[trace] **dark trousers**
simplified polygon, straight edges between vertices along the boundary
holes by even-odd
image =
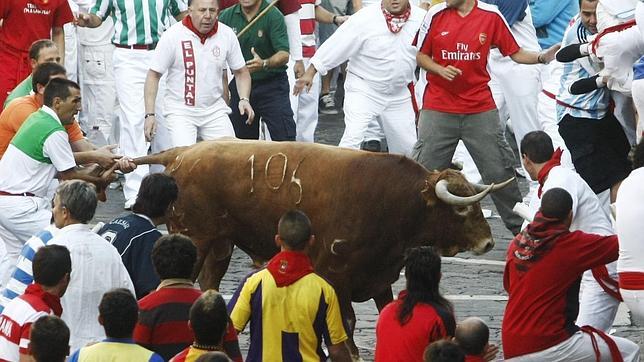
[[[293,114],[290,103],[289,93],[290,89],[287,74],[284,71],[271,78],[252,82],[250,98],[250,103],[255,113],[255,119],[251,125],[246,124],[247,117],[240,115],[238,106],[239,100],[239,96],[234,79],[229,85],[230,93],[230,107],[232,111],[230,118],[235,131],[236,137],[243,139],[259,139],[259,131],[260,117],[266,125],[270,134],[271,139],[275,141],[295,141],[296,133],[296,125],[293,118]]]
[[[612,113],[608,113],[603,119],[578,118],[567,114],[560,121],[558,130],[571,154],[572,161],[577,172],[597,195],[628,176],[631,169],[631,165],[628,156],[630,145],[619,122]]]

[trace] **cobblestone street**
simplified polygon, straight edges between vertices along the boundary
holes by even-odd
[[[455,258],[443,258],[442,280],[441,285],[444,294],[454,302],[457,320],[472,316],[478,316],[485,320],[491,328],[491,343],[500,344],[500,328],[507,296],[502,285],[505,252],[512,235],[504,228],[488,196],[481,205],[485,208],[493,210],[493,216],[487,220],[491,226],[496,244],[493,250],[486,254],[476,257],[468,253],[458,254]],[[367,361],[373,360],[375,344],[375,326],[378,314],[373,301],[354,305],[358,321],[355,336],[356,343],[360,348],[362,358]],[[241,279],[252,270],[251,260],[244,253],[236,248],[228,271],[221,285],[221,292],[228,297],[233,293]],[[337,145],[343,130],[342,114],[333,116],[321,115],[316,135],[318,142]],[[106,222],[123,213],[123,196],[120,190],[109,190],[107,203],[100,203],[94,222]],[[623,309],[619,312],[614,331],[615,335],[627,337],[644,347],[644,336],[643,329],[631,325],[627,310]],[[404,275],[394,285],[394,295],[404,288]],[[239,338],[243,350],[247,350],[248,335],[244,334]],[[527,192],[527,182],[523,178],[520,182],[523,193]],[[383,178],[388,174],[383,171]]]

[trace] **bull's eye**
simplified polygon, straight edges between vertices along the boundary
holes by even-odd
[[[472,210],[472,206],[470,205],[466,206],[455,206],[454,209],[456,213],[457,214],[461,216],[467,216]]]

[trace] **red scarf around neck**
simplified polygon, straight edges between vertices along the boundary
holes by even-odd
[[[402,28],[409,18],[411,13],[411,7],[412,6],[408,5],[405,11],[401,14],[397,15],[393,14],[386,10],[383,3],[381,1],[381,9],[386,21],[388,28],[391,32],[395,34],[401,31]]]
[[[277,287],[282,287],[290,285],[307,275],[314,272],[310,259],[305,253],[293,251],[281,251],[270,260],[266,268],[271,274],[275,280]]]
[[[514,259],[517,270],[521,273],[527,272],[533,264],[552,248],[552,241],[564,234],[570,232],[568,226],[561,221],[557,219],[546,217],[539,211],[535,216],[533,221],[516,236],[510,244],[511,252],[508,256]]]
[[[537,176],[537,180],[539,184],[538,193],[538,197],[541,198],[543,186],[548,175],[551,169],[561,164],[561,159],[563,151],[561,148],[557,148],[554,152],[550,160],[545,163],[543,167],[539,172]]]
[[[62,313],[62,306],[60,302],[60,298],[47,292],[43,290],[41,284],[33,283],[28,285],[26,289],[24,294],[28,296],[32,296],[42,300],[51,308],[53,312],[56,316],[60,317]]]
[[[204,44],[207,39],[208,38],[216,34],[216,33],[218,29],[218,20],[215,20],[215,24],[214,26],[208,33],[204,34],[200,32],[195,28],[193,24],[190,16],[188,15],[189,16],[185,16],[181,23],[199,37],[201,43]]]

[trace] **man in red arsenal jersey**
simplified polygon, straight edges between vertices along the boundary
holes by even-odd
[[[570,230],[573,215],[572,210],[572,196],[563,188],[552,188],[543,194],[540,208],[533,221],[519,234],[511,242],[507,252],[503,283],[509,297],[502,324],[502,344],[506,361],[639,361],[639,346],[627,339],[608,335],[589,326],[578,327],[575,323],[579,306],[578,298],[581,276],[584,271],[616,260],[618,256],[618,244],[616,235],[606,236]]]
[[[418,65],[427,71],[428,85],[424,91],[423,104],[418,126],[418,138],[412,157],[430,170],[448,168],[458,141],[462,140],[472,155],[485,183],[498,183],[514,176],[513,162],[514,158],[500,126],[498,112],[488,85],[490,77],[486,69],[490,47],[497,47],[504,56],[510,56],[515,62],[525,64],[547,63],[553,59],[559,44],[541,53],[528,51],[520,48],[510,31],[509,27],[497,7],[474,0],[446,0],[446,2],[432,7],[426,15],[415,42],[419,49],[417,56]],[[491,196],[507,228],[515,234],[519,232],[523,220],[512,213],[512,206],[521,199],[518,183],[514,183]]]
[[[72,21],[73,16],[67,0],[1,0],[0,5],[0,19],[3,23],[0,27],[0,111],[9,92],[32,72],[28,51],[32,43],[37,40],[51,38],[56,44],[62,56],[65,52],[65,47],[63,25]]]

